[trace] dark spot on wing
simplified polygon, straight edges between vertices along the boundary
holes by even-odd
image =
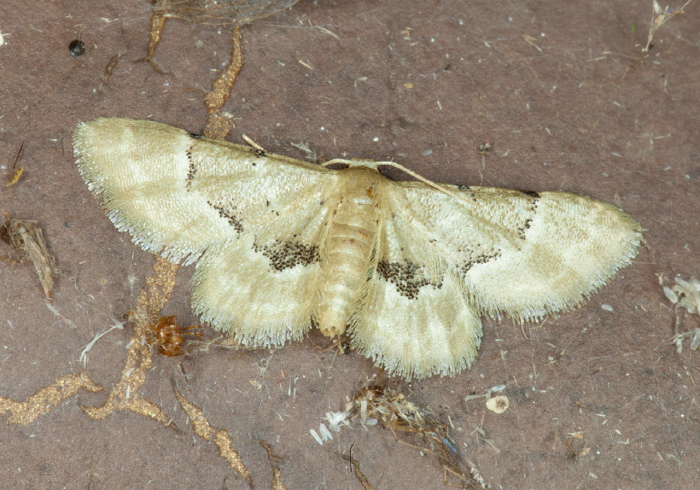
[[[528,191],[520,191],[531,197],[529,208],[529,212],[533,215],[537,212],[537,208],[539,203],[540,195],[536,192]],[[529,217],[524,220],[523,224],[517,227],[517,231],[519,239],[526,240],[526,231],[530,228],[533,218]]]
[[[486,254],[482,254],[475,257],[465,262],[460,268],[461,272],[465,274],[475,265],[480,264],[484,264],[501,256],[500,251],[494,250],[494,251]]]
[[[525,220],[524,224],[517,229],[519,238],[520,238],[524,240],[526,239],[525,233],[526,235],[526,229],[527,231],[530,227],[533,218],[529,218]]]
[[[540,198],[540,194],[538,192],[534,191],[531,191],[521,190],[519,191],[526,195],[537,199]]]
[[[263,149],[258,148],[254,147],[250,147],[249,150],[250,152],[259,157],[265,157],[267,156],[267,152]]]
[[[218,204],[211,201],[207,201],[207,204],[213,208],[218,212],[220,217],[225,219],[228,221],[229,225],[233,227],[239,234],[243,232],[244,228],[239,218],[234,214],[235,210],[235,206],[225,207],[221,204]]]
[[[195,177],[197,172],[197,168],[192,158],[192,149],[193,145],[186,150],[186,153],[189,163],[188,171],[186,179],[186,188],[189,190],[193,180]],[[197,136],[190,133],[191,137],[196,138]]]
[[[299,242],[283,242],[279,240],[275,240],[269,244],[262,246],[255,243],[254,248],[255,252],[261,253],[270,260],[271,267],[276,271],[281,271],[288,268],[292,268],[299,264],[307,266],[319,260],[318,251],[318,246]]]
[[[471,190],[470,186],[464,185],[458,185],[457,188],[461,191],[475,203],[479,200],[476,198],[476,193]]]
[[[203,139],[204,137],[204,136],[199,134],[188,132],[188,134],[191,138],[196,139]]]
[[[425,286],[431,286],[438,290],[442,287],[442,281],[436,282],[432,281],[425,277],[424,272],[424,267],[413,263],[411,261],[391,262],[382,260],[378,262],[377,271],[385,280],[394,284],[401,295],[411,299],[417,298],[421,288]]]
[[[186,187],[190,187],[192,181],[195,177],[197,172],[197,169],[193,162],[190,159],[190,162],[186,179],[187,180]]]

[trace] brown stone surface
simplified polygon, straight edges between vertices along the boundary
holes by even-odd
[[[492,488],[690,488],[697,485],[700,436],[696,384],[700,379],[696,355],[687,346],[680,356],[667,341],[674,333],[676,315],[663,294],[657,276],[700,276],[700,101],[699,4],[692,3],[657,32],[648,58],[641,52],[652,13],[652,1],[574,2],[302,0],[289,10],[242,28],[244,67],[223,109],[235,115],[232,141],[244,133],[270,151],[302,159],[309,156],[291,144],[303,142],[323,159],[353,157],[396,160],[433,181],[574,192],[619,204],[645,227],[647,244],[631,266],[579,310],[520,328],[509,321],[486,321],[482,349],[474,367],[454,378],[391,384],[454,428],[451,433],[464,460],[473,461]],[[67,321],[51,312],[31,264],[0,263],[0,396],[23,402],[56,379],[84,370],[78,359],[84,346],[132,307],[154,260],[113,227],[78,175],[70,137],[76,123],[102,116],[150,118],[201,133],[207,117],[203,96],[230,56],[230,30],[169,20],[154,58],[166,75],[135,61],[146,54],[150,14],[149,2],[82,0],[32,3],[8,0],[0,2],[0,179],[0,210],[5,218],[37,219],[60,269],[51,304]],[[130,331],[114,329],[90,350],[86,374],[106,390],[96,393],[81,391],[29,425],[8,424],[1,428],[0,481],[3,488],[249,488],[218,454],[215,444],[196,437],[173,392],[173,385],[205,414],[214,429],[227,429],[257,488],[270,488],[274,470],[260,439],[274,447],[282,482],[289,488],[363,488],[343,454],[350,450],[374,488],[443,488],[443,472],[436,462],[379,427],[346,427],[322,448],[308,435],[328,410],[339,410],[376,371],[370,361],[354,353],[340,357],[313,346],[328,343],[318,334],[273,352],[223,350],[169,358],[156,355],[140,394],[172,417],[177,430],[131,412],[118,412],[103,420],[91,420],[79,407],[101,405],[122,373]],[[199,323],[189,308],[190,266],[178,271],[178,285],[165,311],[189,325]],[[464,396],[505,383],[511,407],[501,416],[486,409],[483,400],[464,402]],[[10,188],[14,160],[22,142],[24,175]],[[128,45],[102,92],[98,92],[106,65]],[[67,47],[78,35],[88,48],[84,56],[72,58]],[[494,149],[483,158],[476,149],[488,140]],[[680,323],[685,331],[700,325],[690,316]],[[11,256],[11,248],[0,244],[2,256]]]

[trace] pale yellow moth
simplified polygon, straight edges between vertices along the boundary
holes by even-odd
[[[274,346],[302,338],[313,325],[330,337],[346,333],[357,348],[389,371],[407,378],[454,374],[471,365],[481,340],[481,315],[494,316],[504,313],[519,322],[578,306],[634,258],[643,235],[637,222],[616,207],[590,198],[561,192],[528,192],[497,188],[392,181],[379,174],[375,160],[351,160],[348,168],[334,170],[244,146],[195,136],[181,129],[154,122],[123,119],[102,119],[78,125],[73,137],[80,172],[91,190],[99,197],[118,230],[127,230],[142,248],[177,262],[196,263],[192,302],[196,314],[249,347]]]

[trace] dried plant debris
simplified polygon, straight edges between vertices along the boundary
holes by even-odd
[[[328,412],[324,418],[331,432],[339,432],[343,426],[349,426],[352,422],[357,420],[364,426],[380,425],[391,430],[397,438],[403,433],[403,442],[409,442],[405,439],[414,436],[420,437],[416,444],[410,444],[425,452],[434,454],[445,472],[455,476],[463,482],[477,484],[472,472],[472,476],[467,475],[461,468],[460,456],[454,441],[450,438],[448,426],[439,422],[429,411],[409,402],[403,394],[391,388],[376,385],[363,387],[354,399],[346,403],[345,412]],[[321,445],[326,440],[332,439],[332,435],[329,431],[325,437],[314,437]],[[321,430],[327,432],[325,424],[321,424]],[[479,488],[487,487],[478,483]],[[315,433],[312,428],[311,433]],[[356,472],[360,469],[356,467]]]
[[[647,42],[642,50],[644,52],[648,52],[653,47],[652,40],[657,30],[664,24],[677,14],[684,13],[684,8],[693,0],[689,0],[679,8],[668,8],[670,7],[661,8],[657,1],[658,0],[653,0],[653,14],[649,29]]]
[[[43,289],[46,297],[51,299],[54,286],[54,280],[57,270],[55,266],[55,258],[49,251],[43,236],[42,230],[36,221],[28,220],[13,219],[0,226],[0,238],[4,241],[13,246],[22,256],[22,258],[28,258],[33,264]]]
[[[146,334],[146,343],[151,346],[155,347],[160,354],[170,357],[183,355],[189,352],[184,346],[186,336],[200,336],[203,334],[198,331],[201,327],[197,325],[188,327],[183,327],[178,324],[177,317],[173,315],[161,317],[154,323],[148,327]]]
[[[221,25],[233,27],[241,26],[254,20],[266,17],[279,12],[295,4],[299,0],[156,0],[151,20],[150,35],[146,56],[138,61],[146,61],[157,71],[162,73],[162,71],[153,60],[157,46],[160,41],[166,18],[178,18],[190,21],[195,23]]]
[[[16,153],[11,169],[12,174],[10,176],[8,180],[5,184],[6,187],[10,187],[16,184],[20,179],[24,171],[24,166],[17,167],[17,164],[23,152],[24,142],[22,142],[19,147],[18,151]]]
[[[28,425],[33,422],[40,416],[49,412],[64,400],[76,395],[79,391],[84,389],[91,392],[98,392],[104,389],[89,378],[84,371],[79,374],[72,374],[56,379],[53,384],[39,390],[25,402],[18,402],[9,398],[0,397],[0,414],[12,413],[7,419],[8,424]]]
[[[359,462],[353,457],[352,452],[352,444],[349,451],[349,454],[341,454],[341,457],[345,460],[349,462],[358,480],[362,486],[364,490],[374,490],[374,486],[372,486],[367,477],[361,471]]]
[[[663,289],[666,296],[677,308],[685,308],[689,314],[696,315],[700,315],[700,282],[695,278],[691,278],[688,282],[676,276],[675,280],[676,284],[670,288],[664,285]],[[691,339],[690,346],[691,350],[697,350],[700,345],[700,328],[697,327],[692,330],[680,333],[678,331],[670,341],[676,345],[677,353],[682,353],[683,347],[683,341],[687,338]],[[678,319],[675,327],[678,328]]]
[[[506,385],[500,384],[502,385],[497,385],[492,387],[487,390],[482,394],[477,394],[467,395],[465,398],[465,402],[468,402],[472,400],[485,398],[487,400],[491,398],[494,393],[500,392],[506,389]]]
[[[675,279],[676,284],[671,288],[664,286],[664,292],[668,299],[678,308],[684,308],[688,310],[688,313],[700,315],[700,282],[696,278],[692,278],[688,281],[684,280],[677,276]]]
[[[150,121],[105,118],[78,125],[73,138],[80,173],[119,229],[130,232],[141,247],[175,262],[197,263],[193,295],[193,308],[204,320],[250,347],[270,347],[301,339],[313,325],[330,338],[348,333],[353,345],[391,373],[410,379],[437,375],[453,375],[470,366],[475,359],[482,334],[481,315],[494,317],[504,312],[518,322],[542,318],[548,314],[577,307],[633,260],[642,238],[640,224],[614,206],[582,196],[561,192],[538,192],[432,183],[393,162],[362,160],[332,160],[322,166],[262,152],[258,149],[194,136],[181,129]],[[377,171],[382,165],[398,167],[423,181],[394,182]],[[326,165],[343,162],[349,167],[333,171]],[[574,279],[562,283],[559,278],[569,275]]]
[[[477,149],[478,153],[482,155],[484,155],[488,154],[492,151],[493,147],[491,143],[492,142],[487,141],[484,143],[479,145]]]
[[[156,0],[153,11],[165,17],[171,17],[183,19],[196,23],[233,26],[246,24],[254,20],[266,17],[282,11],[294,5],[299,0]]]
[[[319,432],[317,433],[314,429],[310,429],[310,433],[313,438],[321,445],[325,442],[332,440],[333,438],[332,434],[324,423],[321,423],[319,427]],[[335,413],[328,412],[326,415],[336,416],[339,414],[343,415],[343,412]]]
[[[103,88],[108,82],[116,65],[128,50],[128,46],[125,46],[121,51],[112,57],[110,61],[107,65],[104,72],[102,80],[98,89],[98,92],[102,92]]]
[[[85,367],[88,361],[88,353],[101,338],[113,330],[122,330],[124,324],[113,319],[113,325],[104,331],[95,335],[91,341],[87,344],[85,346],[81,352],[79,360],[83,365]]]
[[[573,433],[568,434],[563,443],[565,450],[565,458],[574,462],[577,462],[579,458],[588,455],[592,447],[587,446],[585,441],[583,438],[583,431],[578,431]]]

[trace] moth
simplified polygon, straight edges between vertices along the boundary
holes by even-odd
[[[128,231],[143,249],[183,264],[196,263],[192,297],[193,309],[201,318],[249,347],[276,346],[302,338],[313,325],[329,338],[346,334],[354,346],[389,372],[410,379],[436,375],[452,375],[472,365],[482,336],[481,317],[506,315],[519,322],[543,318],[547,314],[577,307],[635,257],[642,238],[640,224],[618,208],[593,199],[563,192],[528,192],[508,189],[390,180],[378,172],[378,166],[390,163],[367,160],[342,161],[348,168],[331,169],[229,142],[207,139],[174,127],[150,121],[104,118],[77,125],[73,142],[81,175],[119,230]]]

